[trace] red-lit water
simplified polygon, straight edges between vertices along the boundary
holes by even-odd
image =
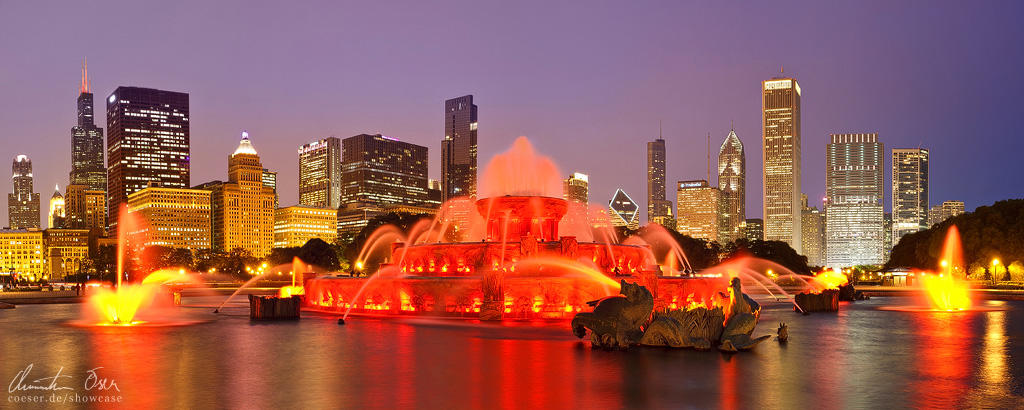
[[[62,366],[69,385],[78,387],[86,370],[101,367],[98,373],[117,382],[125,408],[201,407],[215,405],[230,408],[625,408],[910,408],[1020,408],[1024,387],[1024,302],[978,302],[1007,310],[990,312],[896,314],[876,310],[881,305],[913,305],[913,299],[880,297],[847,305],[837,314],[798,315],[787,303],[767,303],[755,334],[770,333],[775,322],[789,323],[790,342],[782,346],[771,340],[742,355],[654,348],[615,352],[597,350],[575,338],[565,322],[517,322],[483,323],[477,321],[393,318],[386,320],[351,318],[345,326],[336,325],[337,316],[317,317],[306,314],[300,322],[250,323],[244,302],[230,303],[219,316],[207,308],[179,308],[210,322],[184,327],[138,328],[101,327],[79,328],[60,325],[77,316],[77,305],[26,305],[0,312],[0,375],[9,380],[31,363],[38,378],[52,375]],[[216,305],[222,298],[185,298],[185,305]]]

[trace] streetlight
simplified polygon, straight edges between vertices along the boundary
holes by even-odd
[[[997,267],[1000,263],[999,259],[998,258],[994,258],[991,262],[992,270],[992,278],[993,284],[997,282],[999,280],[996,278],[997,272]]]

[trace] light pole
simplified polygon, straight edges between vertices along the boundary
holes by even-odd
[[[994,258],[991,262],[992,282],[993,286],[994,285],[998,282],[998,280],[996,276],[998,274],[997,270],[997,266],[998,266],[1000,262],[998,258]]]

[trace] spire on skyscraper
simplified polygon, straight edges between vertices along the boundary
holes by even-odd
[[[82,65],[82,74],[80,91],[82,94],[89,93],[89,84],[87,70],[87,59],[84,59]]]

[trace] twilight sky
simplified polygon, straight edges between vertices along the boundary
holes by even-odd
[[[968,209],[1024,193],[1020,167],[1024,121],[1024,24],[1024,1],[793,2],[748,2],[578,2],[335,2],[174,1],[151,4],[136,1],[0,2],[0,163],[4,170],[17,153],[33,159],[36,189],[46,205],[55,184],[67,185],[81,59],[88,58],[98,125],[106,128],[102,101],[119,84],[188,92],[191,96],[192,184],[226,178],[227,156],[236,148],[241,130],[248,129],[266,167],[278,171],[282,206],[297,203],[297,146],[316,138],[378,132],[429,147],[431,178],[438,178],[444,99],[471,93],[480,107],[480,167],[520,135],[528,136],[540,152],[554,157],[564,175],[577,170],[591,175],[591,202],[607,203],[618,186],[645,206],[645,142],[657,137],[659,120],[663,121],[668,154],[669,198],[675,199],[674,181],[705,176],[705,133],[711,132],[714,157],[732,122],[747,151],[747,218],[761,217],[760,81],[776,75],[781,67],[800,82],[803,92],[803,189],[819,206],[824,192],[824,154],[827,135],[834,132],[877,132],[885,145],[887,167],[891,148],[924,147],[931,150],[931,203],[964,199]],[[890,171],[886,170],[886,197],[890,196]],[[8,178],[0,190],[12,192]]]

